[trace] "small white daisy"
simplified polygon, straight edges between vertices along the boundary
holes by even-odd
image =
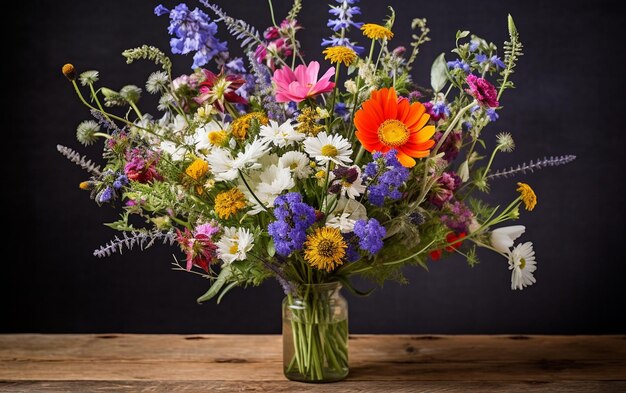
[[[239,170],[250,169],[258,169],[262,167],[257,161],[269,152],[269,146],[256,138],[252,143],[247,144],[241,152],[240,151],[234,159],[228,149],[214,147],[206,158],[217,181],[231,181],[237,178]]]
[[[268,125],[261,126],[259,135],[265,142],[274,144],[275,146],[282,147],[292,145],[296,142],[302,141],[306,135],[295,130],[290,120],[287,121],[280,125],[275,120],[270,120]]]
[[[491,239],[490,237],[491,244],[495,249],[502,253],[509,253],[511,248],[513,245],[515,240],[521,236],[525,231],[525,227],[521,225],[515,225],[513,226],[508,226],[495,229],[491,232]]]
[[[292,175],[289,169],[278,165],[278,159],[276,155],[268,155],[258,160],[263,169],[262,171],[254,171],[250,173],[250,177],[246,179],[256,198],[251,193],[243,181],[240,181],[239,188],[246,196],[252,207],[246,214],[253,215],[261,212],[267,208],[272,206],[276,197],[286,190],[292,189],[295,185]]]
[[[279,166],[284,168],[288,168],[293,174],[296,178],[300,179],[304,179],[308,177],[313,173],[313,169],[310,165],[310,160],[304,153],[296,151],[289,151],[280,157],[279,162]]]
[[[228,129],[229,123],[220,124],[214,121],[212,121],[202,126],[197,128],[194,137],[194,142],[196,150],[200,153],[206,154],[215,146],[219,146],[223,145],[222,141],[224,138],[228,138],[224,130]]]
[[[226,265],[238,260],[245,260],[247,257],[246,253],[251,250],[254,244],[254,240],[253,236],[248,229],[232,227],[224,227],[224,233],[217,243],[217,250],[218,256]]]
[[[509,253],[509,270],[512,270],[511,283],[511,290],[522,289],[535,283],[536,281],[533,274],[536,269],[535,253],[533,249],[532,242],[528,242],[518,245]]]
[[[331,187],[341,187],[336,190],[341,196],[345,196],[351,199],[354,199],[365,192],[366,186],[362,182],[361,171],[358,166],[354,166],[350,167],[343,167],[331,172],[329,178],[332,183],[336,178],[335,172],[340,171],[342,178],[337,180]]]
[[[320,132],[316,137],[307,137],[304,141],[304,147],[306,152],[320,164],[325,164],[331,161],[339,165],[347,165],[353,161],[350,157],[352,153],[352,148],[350,143],[347,139],[340,135],[327,135],[326,132]]]
[[[183,160],[186,155],[187,151],[187,147],[183,145],[179,145],[171,141],[162,141],[160,144],[160,149],[165,152],[169,154],[172,161],[177,162]]]

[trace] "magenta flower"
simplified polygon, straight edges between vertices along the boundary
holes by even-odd
[[[159,160],[158,154],[152,151],[139,149],[140,148],[134,148],[126,153],[126,158],[127,162],[124,167],[124,173],[129,180],[141,183],[149,183],[155,180],[162,180],[162,176],[157,172],[156,165]]]
[[[322,77],[318,81],[318,75],[320,68],[319,62],[311,61],[308,66],[304,65],[300,65],[293,71],[288,67],[284,67],[274,72],[273,80],[276,84],[276,101],[284,103],[289,102],[294,102],[298,103],[308,98],[324,93],[332,91],[336,83],[329,81],[335,72],[335,68],[329,68]]]
[[[497,92],[495,87],[489,82],[486,79],[478,77],[472,74],[467,76],[466,81],[469,85],[469,89],[466,89],[466,92],[472,95],[482,106],[491,107],[491,108],[500,106],[497,97]]]
[[[190,271],[194,264],[199,267],[208,272],[210,264],[216,260],[217,256],[217,247],[212,240],[212,236],[219,231],[219,227],[208,224],[203,224],[196,227],[193,232],[186,228],[183,233],[177,229],[177,240],[181,248],[186,253],[186,270]]]

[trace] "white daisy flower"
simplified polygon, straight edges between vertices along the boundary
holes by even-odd
[[[509,253],[509,270],[512,270],[511,283],[511,290],[522,289],[535,283],[536,281],[533,274],[536,269],[535,253],[533,249],[532,242],[528,242],[518,245]]]
[[[269,151],[269,146],[257,139],[248,144],[244,147],[244,151],[239,152],[234,159],[229,150],[222,148],[213,148],[206,158],[217,181],[230,181],[235,180],[238,176],[238,171],[246,169],[259,169],[261,166],[257,161]]]
[[[264,209],[272,206],[276,197],[286,190],[293,188],[295,184],[290,170],[279,165],[277,155],[268,155],[259,160],[259,164],[264,168],[262,171],[256,171],[251,173],[249,178],[245,179],[256,197],[255,199],[246,185],[241,180],[239,188],[246,196],[253,208],[247,212],[250,216],[263,211]]]
[[[251,250],[254,244],[254,240],[253,236],[248,229],[232,227],[224,227],[224,233],[217,243],[217,250],[218,256],[226,265],[238,260],[245,260],[247,257],[246,253]]]
[[[363,219],[367,219],[367,215],[366,208],[360,203],[354,200],[346,198],[340,198],[335,208],[332,213],[330,213],[326,221],[326,226],[337,228],[343,233],[349,233],[353,231],[356,221]]]
[[[224,130],[228,129],[229,124],[227,123],[221,124],[215,121],[211,121],[203,126],[197,128],[194,135],[194,142],[196,149],[199,153],[208,153],[215,145],[222,145],[223,138],[228,138],[226,133]]]
[[[310,160],[304,153],[296,151],[289,151],[282,155],[279,160],[278,165],[284,168],[288,168],[293,174],[296,178],[300,179],[304,179],[308,177],[313,173],[313,169],[310,165]]]
[[[332,185],[330,192],[337,193],[342,196],[345,196],[351,199],[354,199],[365,192],[366,186],[362,182],[361,172],[360,168],[356,166],[350,167],[341,167],[330,173],[329,179]],[[341,178],[334,183],[332,183],[336,178],[335,172],[339,171]]]
[[[180,145],[175,143],[171,141],[162,141],[160,144],[160,149],[170,155],[172,161],[177,162],[183,160],[186,155],[187,151],[187,147],[184,145]]]
[[[502,227],[492,230],[491,235],[491,245],[497,250],[502,253],[509,253],[511,248],[514,244],[514,241],[522,235],[525,231],[525,227],[521,225],[515,225],[513,226]]]
[[[292,145],[296,142],[302,141],[306,135],[295,130],[291,121],[289,120],[280,125],[275,120],[270,120],[268,125],[261,126],[259,135],[266,143],[270,143],[270,142],[276,146],[281,147]]]
[[[316,137],[307,137],[304,141],[304,147],[306,152],[320,164],[325,164],[331,161],[339,165],[347,165],[353,161],[350,157],[352,153],[352,148],[350,143],[347,139],[340,135],[327,135],[326,132],[320,132]]]

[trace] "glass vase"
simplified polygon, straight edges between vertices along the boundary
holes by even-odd
[[[344,379],[348,374],[348,307],[346,299],[340,294],[341,283],[332,283],[303,285],[296,293],[288,295],[283,301],[282,307],[283,325],[283,351],[284,373],[288,379],[297,381],[318,383],[338,381]]]

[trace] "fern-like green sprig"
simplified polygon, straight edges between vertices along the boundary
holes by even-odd
[[[501,84],[500,85],[497,97],[499,100],[504,90],[508,88],[514,88],[514,83],[509,80],[510,75],[514,73],[514,68],[519,57],[523,55],[522,50],[523,46],[519,38],[518,32],[511,15],[509,13],[508,18],[509,41],[504,42],[504,47],[505,57],[504,61],[506,66],[500,74],[503,77],[497,81]]]
[[[155,47],[146,45],[142,45],[141,47],[129,49],[124,51],[122,55],[126,58],[127,64],[131,64],[136,60],[141,60],[143,59],[152,61],[156,64],[161,66],[164,71],[171,75],[172,63],[171,61],[162,51]]]
[[[225,24],[229,33],[236,39],[241,41],[241,47],[250,50],[253,44],[265,45],[260,38],[258,30],[242,20],[228,16],[221,8],[214,4],[213,4],[206,0],[201,0],[202,4],[213,11],[218,17],[217,21]]]
[[[290,10],[287,15],[287,19],[290,20],[296,20],[296,19],[300,12],[302,8],[302,0],[294,0],[294,1]]]

